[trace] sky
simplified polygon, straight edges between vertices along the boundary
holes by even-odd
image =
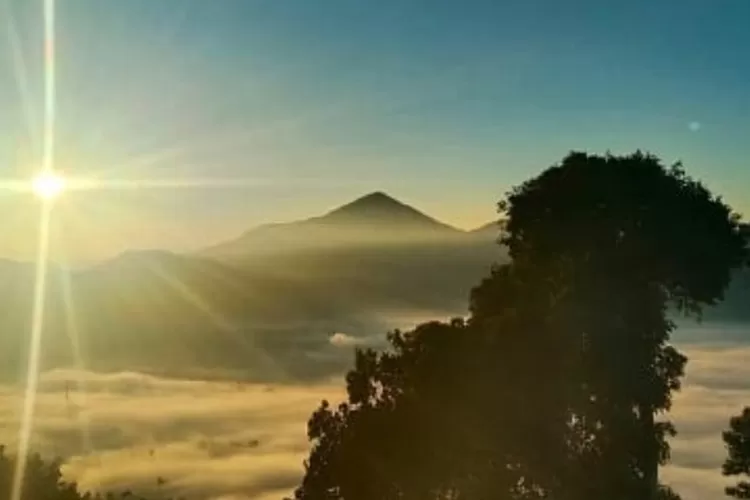
[[[69,192],[57,202],[53,216],[55,249],[74,260],[96,260],[133,248],[197,249],[236,235],[255,225],[314,216],[370,191],[383,190],[441,220],[468,229],[493,219],[495,204],[509,188],[559,160],[570,150],[625,153],[639,148],[660,155],[668,164],[681,158],[689,173],[703,180],[738,210],[750,215],[749,131],[750,5],[746,0],[706,0],[603,2],[591,0],[556,1],[326,0],[58,0],[56,11],[56,166],[67,175],[103,179],[178,179],[191,187]],[[42,112],[42,0],[4,0],[0,24],[0,177],[28,177],[39,168]],[[36,239],[39,203],[26,194],[0,192],[1,229],[0,257],[31,258]]]

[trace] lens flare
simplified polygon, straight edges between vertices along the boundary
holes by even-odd
[[[63,177],[53,172],[42,172],[32,179],[32,190],[34,194],[43,200],[52,200],[58,197],[66,188],[66,183]]]
[[[33,426],[34,414],[39,378],[39,370],[44,314],[50,219],[50,204],[46,203],[41,207],[42,211],[40,219],[31,325],[29,353],[26,384],[18,440],[18,447],[9,500],[20,500],[24,495],[23,488]],[[32,189],[44,200],[49,202],[63,190],[64,184],[61,177],[55,176],[53,168],[54,163],[55,81],[54,49],[55,35],[54,28],[55,0],[44,0],[43,5],[44,27],[44,82],[45,86],[44,107],[44,126],[43,171],[32,183]]]

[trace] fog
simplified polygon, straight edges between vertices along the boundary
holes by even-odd
[[[750,347],[737,344],[712,347],[704,345],[690,345],[682,346],[689,359],[684,389],[675,396],[672,417],[677,426],[678,436],[673,442],[673,463],[664,469],[662,475],[665,482],[673,485],[685,500],[710,500],[724,498],[723,489],[727,482],[720,474],[720,468],[726,454],[720,432],[727,428],[730,416],[738,414],[743,406],[750,405],[750,366],[747,362],[750,357]],[[750,336],[750,325],[745,330]]]
[[[140,494],[156,493],[194,498],[225,498],[234,496],[279,499],[293,488],[301,476],[303,460],[307,450],[305,423],[310,413],[323,398],[341,399],[343,392],[340,382],[320,383],[309,386],[275,386],[226,382],[188,381],[155,377],[137,373],[97,374],[91,372],[59,370],[42,374],[32,447],[46,455],[66,456],[65,476],[78,482],[83,490],[129,489]],[[2,440],[14,447],[21,397],[19,389],[4,386],[0,397]],[[82,380],[85,391],[73,389],[65,396],[68,380]]]
[[[135,372],[99,373],[83,370],[57,370],[42,374],[32,446],[43,454],[65,456],[64,474],[86,490],[130,489],[135,493],[177,495],[189,498],[237,498],[280,499],[291,492],[302,476],[302,462],[307,454],[306,420],[324,397],[338,402],[344,395],[343,374],[306,384],[252,383],[160,377]],[[727,425],[729,417],[750,402],[750,345],[725,340],[722,335],[725,330],[736,336],[739,326],[728,328],[701,326],[704,341],[679,345],[690,358],[684,389],[676,397],[672,415],[680,434],[673,442],[673,462],[662,471],[663,480],[675,487],[685,500],[709,500],[723,498],[724,479],[719,472],[724,453],[720,433]],[[0,440],[14,449],[22,394],[20,386],[4,385],[0,387]],[[350,360],[354,345],[382,345],[382,337],[359,337],[341,331],[328,337],[341,358]],[[693,337],[696,332],[686,329],[684,334]],[[750,326],[745,326],[746,338],[750,338]]]

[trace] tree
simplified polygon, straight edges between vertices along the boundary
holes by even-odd
[[[576,436],[572,444],[581,473],[568,476],[568,491],[578,490],[575,497],[652,498],[658,496],[658,465],[668,459],[669,449],[665,438],[675,431],[669,422],[655,422],[655,414],[670,409],[672,391],[679,389],[686,358],[669,344],[669,335],[674,326],[667,316],[669,303],[684,313],[699,316],[704,307],[720,302],[733,270],[747,261],[749,250],[737,215],[700,183],[687,176],[679,163],[667,168],[656,157],[638,152],[628,156],[600,156],[573,152],[556,165],[511,191],[498,208],[507,216],[503,243],[507,245],[514,266],[539,276],[536,283],[552,296],[552,315],[560,319],[556,332],[569,343],[573,370],[560,376],[568,379],[569,422]],[[505,312],[505,303],[494,299],[498,288],[485,284],[474,291],[472,312],[475,318],[489,318]]]
[[[60,459],[48,460],[43,459],[40,454],[31,454],[27,459],[21,496],[21,500],[146,500],[128,491],[99,493],[81,492],[76,483],[63,480],[61,469],[62,462]],[[4,445],[0,445],[0,499],[5,500],[10,498],[12,484],[15,471],[16,458],[6,454]]]
[[[308,436],[315,444],[306,465],[306,474],[294,497],[301,499],[379,499],[398,498],[408,493],[412,498],[425,498],[431,494],[451,489],[450,457],[440,451],[446,437],[446,422],[451,396],[455,397],[458,380],[450,366],[453,354],[465,325],[458,321],[451,324],[429,323],[405,334],[396,331],[388,335],[391,350],[379,354],[372,350],[357,350],[354,369],[347,375],[348,401],[333,409],[325,400],[308,422]],[[458,352],[457,360],[466,360]],[[435,474],[440,468],[442,476]]]
[[[729,430],[723,431],[722,436],[728,452],[728,457],[725,461],[722,467],[722,473],[727,476],[732,476],[743,475],[746,477],[750,476],[750,407],[746,407],[740,414],[731,418],[729,424]],[[727,487],[725,491],[727,495],[735,498],[746,499],[750,498],[750,482],[744,479],[733,486]]]
[[[82,500],[75,483],[63,482],[60,470],[61,461],[45,461],[37,453],[28,457],[21,499],[76,500]],[[15,459],[5,453],[5,447],[0,445],[0,492],[1,498],[9,498],[15,469]]]
[[[449,323],[429,322],[407,333],[394,332],[389,335],[390,349],[384,352],[357,350],[354,369],[347,375],[348,401],[334,408],[324,401],[308,422],[308,434],[314,445],[306,465],[306,474],[294,497],[298,499],[388,499],[403,498],[426,499],[539,499],[543,488],[550,487],[551,465],[560,463],[556,450],[563,454],[564,432],[546,425],[562,420],[551,416],[554,398],[545,397],[552,392],[536,377],[532,354],[538,346],[518,341],[522,335],[508,335],[500,339],[484,338],[483,332],[459,319]],[[498,320],[511,330],[525,314],[515,313]],[[498,360],[497,349],[505,350],[507,355]]]
[[[675,492],[658,484],[658,465],[669,459],[666,438],[675,431],[669,422],[656,422],[655,413],[670,409],[672,391],[678,390],[686,359],[668,343],[673,326],[667,315],[670,302],[685,313],[699,315],[703,307],[719,301],[734,269],[747,259],[746,237],[740,231],[739,218],[699,183],[687,177],[679,165],[666,169],[656,158],[639,153],[621,158],[573,153],[556,166],[513,190],[499,207],[507,216],[503,238],[513,262],[498,267],[472,291],[469,321],[424,323],[411,332],[389,334],[389,351],[356,351],[355,367],[347,376],[348,401],[334,409],[325,401],[308,422],[308,436],[313,443],[304,478],[294,497],[309,500],[468,499],[555,500],[679,498]]]

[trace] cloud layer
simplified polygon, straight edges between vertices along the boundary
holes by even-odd
[[[339,399],[344,395],[339,383],[319,383],[314,386],[291,386],[172,380],[134,373],[104,375],[87,372],[56,371],[43,374],[38,404],[33,448],[44,453],[69,457],[64,470],[67,477],[76,479],[84,490],[130,489],[139,494],[159,493],[190,498],[280,498],[291,491],[299,480],[308,448],[305,425],[311,411],[325,398]],[[21,400],[20,392],[6,387],[0,393],[0,440],[14,445]],[[72,381],[81,381],[85,392],[79,390]]]
[[[678,436],[673,442],[673,462],[663,470],[662,477],[665,482],[672,484],[685,500],[716,500],[724,498],[723,489],[730,481],[720,475],[720,468],[726,454],[721,437],[721,431],[727,428],[730,416],[738,414],[744,406],[750,406],[750,365],[747,361],[750,357],[750,347],[738,345],[717,346],[685,346],[684,351],[690,357],[684,389],[675,398],[672,417],[677,426]]]
[[[341,379],[306,385],[258,384],[170,379],[135,373],[101,374],[68,370],[57,370],[43,374],[37,409],[33,448],[42,452],[68,457],[64,470],[67,477],[77,480],[84,490],[128,489],[143,495],[158,493],[194,499],[223,499],[246,498],[280,500],[298,484],[308,447],[305,432],[306,420],[322,399],[340,400],[344,393]],[[738,345],[715,346],[694,344],[683,346],[690,359],[684,390],[676,398],[672,415],[680,434],[673,442],[673,463],[663,470],[662,477],[688,500],[720,500],[726,480],[718,473],[725,451],[719,434],[727,425],[728,419],[750,401],[750,347]],[[14,446],[21,400],[19,387],[0,386],[0,441]]]

